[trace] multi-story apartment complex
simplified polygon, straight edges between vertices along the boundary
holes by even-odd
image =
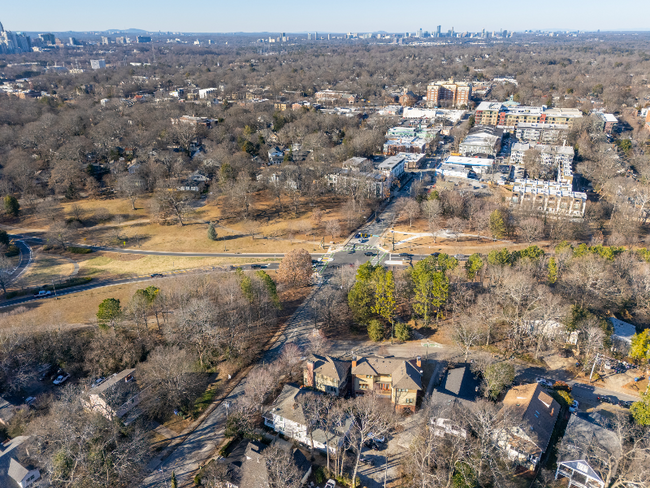
[[[557,182],[527,179],[523,180],[519,179],[515,180],[510,205],[518,210],[532,211],[567,217],[584,217],[587,198],[586,193],[572,191],[572,184],[565,180],[567,168],[563,165],[560,169]],[[572,172],[569,177],[572,179]]]
[[[570,126],[566,124],[536,123],[518,123],[515,132],[517,138],[521,141],[532,143],[537,143],[550,145],[554,145],[558,144],[566,139]]]
[[[314,95],[316,100],[321,101],[329,101],[344,100],[350,103],[356,103],[358,95],[345,92],[327,89],[315,93]]]
[[[536,107],[521,106],[508,103],[492,102],[487,101],[481,103],[477,108],[475,116],[475,123],[483,125],[494,125],[506,128],[510,128],[517,127],[521,124],[557,124],[568,125],[570,129],[576,119],[582,118],[582,113],[579,109],[569,108],[562,108],[548,109],[544,106]]]
[[[427,88],[427,95],[426,97],[427,105],[431,107],[438,107],[442,105],[449,105],[455,107],[467,106],[472,94],[472,84],[467,82],[456,82],[452,79],[445,81],[439,81],[430,83]]]
[[[539,144],[519,143],[515,143],[511,149],[510,163],[520,164],[523,163],[526,152],[532,149],[537,150],[540,152],[543,164],[550,165],[556,164],[561,165],[565,163],[571,164],[573,161],[575,153],[573,147],[564,145],[562,146],[555,146]]]
[[[466,156],[483,155],[495,157],[500,151],[503,133],[503,130],[490,126],[476,126],[470,130],[466,138],[459,144],[459,151],[462,156]]]

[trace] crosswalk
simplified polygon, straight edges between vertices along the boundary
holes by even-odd
[[[348,244],[342,249],[345,251],[349,251],[354,250],[359,251],[359,250],[363,251],[368,250],[376,250],[376,247],[371,245],[357,244]]]

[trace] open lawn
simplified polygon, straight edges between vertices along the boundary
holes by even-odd
[[[321,239],[326,247],[332,241],[341,242],[347,236],[346,221],[340,210],[344,200],[338,196],[326,195],[312,202],[302,199],[296,212],[287,199],[283,200],[282,206],[265,191],[258,191],[255,196],[250,218],[246,220],[232,217],[223,211],[223,198],[215,200],[198,199],[193,203],[194,210],[187,216],[186,225],[162,225],[156,222],[151,212],[151,197],[147,196],[137,200],[136,210],[132,210],[130,200],[113,198],[99,199],[84,199],[74,202],[60,201],[67,221],[73,220],[73,210],[75,206],[81,208],[81,223],[74,222],[78,228],[70,238],[71,242],[93,245],[118,246],[136,249],[208,252],[283,252],[295,248],[304,248],[312,252],[319,250]],[[13,225],[4,227],[11,232],[45,235],[51,223],[42,215],[32,212]],[[343,232],[335,238],[325,233],[327,220],[338,220]],[[217,241],[210,241],[207,237],[208,222],[215,222],[218,237]],[[311,217],[317,208],[323,215],[320,224]]]
[[[141,255],[113,253],[100,253],[87,254],[88,259],[79,262],[80,269],[79,276],[89,276],[94,278],[109,279],[132,277],[178,270],[201,268],[226,265],[236,265],[277,261],[277,259],[229,258],[211,258]]]
[[[75,265],[73,261],[67,258],[56,255],[35,252],[32,263],[25,273],[11,285],[10,289],[33,288],[52,283],[52,281],[58,282],[66,279],[72,275],[75,269]]]
[[[21,332],[28,332],[52,329],[73,329],[88,326],[94,323],[99,303],[107,298],[113,298],[120,299],[122,303],[127,303],[137,289],[148,286],[148,283],[134,283],[95,289],[48,299],[29,302],[11,307],[3,308],[0,317],[0,330],[15,328]]]

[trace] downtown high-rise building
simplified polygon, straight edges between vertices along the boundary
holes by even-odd
[[[13,54],[31,51],[31,41],[30,37],[22,34],[9,31],[6,31],[0,21],[0,53],[5,54]]]

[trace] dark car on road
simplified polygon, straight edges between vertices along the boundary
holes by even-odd
[[[354,237],[358,239],[359,237],[360,239],[361,235],[360,233],[356,233]]]
[[[609,403],[614,405],[618,405],[620,403],[619,402],[618,398],[612,395],[600,395],[602,396],[597,396],[598,401],[602,402],[603,403]]]
[[[163,274],[159,273],[154,273],[149,276],[152,278],[160,278],[164,276]]]
[[[366,256],[375,256],[375,253],[368,251],[363,254]]]
[[[259,264],[253,264],[249,267],[251,267],[251,269],[260,269],[262,266]]]

